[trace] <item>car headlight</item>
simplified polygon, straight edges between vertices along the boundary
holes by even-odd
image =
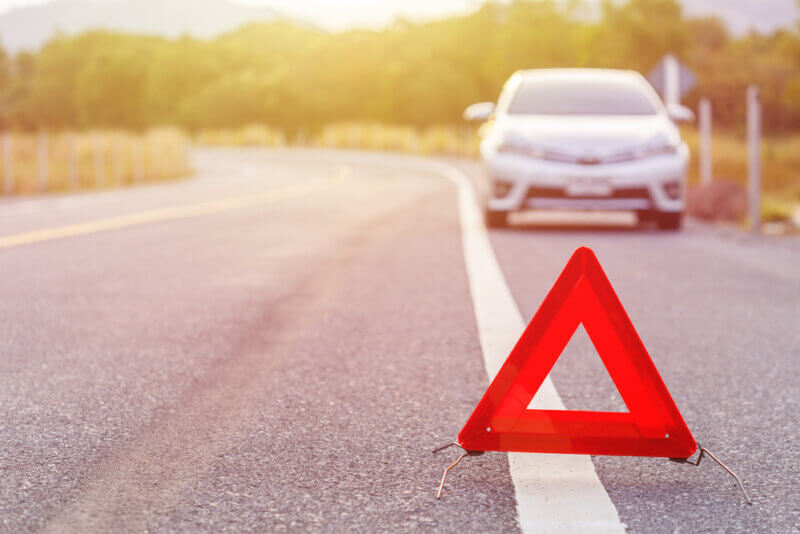
[[[499,153],[513,154],[522,155],[534,159],[571,163],[576,161],[577,156],[566,152],[562,152],[551,148],[529,143],[520,142],[512,139],[513,140],[503,140],[499,145],[497,149]]]
[[[634,158],[638,159],[666,154],[677,154],[679,150],[679,145],[670,143],[664,143],[657,145],[647,145],[636,150],[633,153]]]
[[[680,149],[680,144],[674,143],[666,139],[660,138],[656,140],[631,149],[606,155],[601,158],[604,163],[615,163],[638,160],[663,155],[670,155],[677,154]]]
[[[680,141],[671,139],[667,136],[662,134],[656,136],[646,143],[634,149],[631,154],[635,159],[639,159],[654,156],[668,154],[677,154],[680,146]]]
[[[532,158],[541,159],[546,156],[546,151],[540,147],[532,145],[528,145],[516,142],[504,140],[500,144],[497,149],[499,153],[508,153],[524,155]]]

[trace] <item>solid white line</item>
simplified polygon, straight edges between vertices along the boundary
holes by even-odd
[[[509,453],[509,466],[516,493],[519,523],[523,533],[605,532],[614,533],[625,532],[625,526],[620,520],[616,509],[598,477],[590,456],[549,454]],[[448,165],[433,163],[438,173],[452,181],[457,187],[465,262],[486,370],[490,380],[495,376],[524,329],[525,324],[507,284],[493,250],[472,183],[460,170]],[[549,376],[535,397],[532,407],[542,409],[564,409],[564,405]]]
[[[456,185],[465,262],[486,370],[490,379],[495,376],[524,329],[525,323],[509,289],[493,250],[472,183],[465,174],[453,166],[437,162],[387,155],[351,152],[304,151],[317,160],[340,161],[342,153],[351,161],[383,166],[390,162],[398,167],[442,176]],[[519,524],[523,533],[575,533],[592,532],[615,533],[625,532],[625,525],[620,520],[616,509],[598,477],[590,456],[545,454],[508,453],[510,472],[515,489]],[[564,409],[564,405],[548,376],[534,399],[532,407],[543,409]]]

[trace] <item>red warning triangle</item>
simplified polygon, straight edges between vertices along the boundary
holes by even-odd
[[[583,246],[575,252],[460,433],[457,441],[465,450],[645,456],[687,458],[695,452],[697,446],[651,359],[592,250]],[[528,409],[529,404],[581,322],[591,339],[629,411],[625,413]]]

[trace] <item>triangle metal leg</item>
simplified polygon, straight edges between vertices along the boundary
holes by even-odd
[[[719,465],[734,478],[739,488],[748,504],[753,505],[739,477],[710,451],[704,447],[698,445],[699,449],[699,454],[696,460],[693,461],[687,458],[671,458],[671,460],[680,463],[687,463],[698,467],[704,455],[708,456]]]

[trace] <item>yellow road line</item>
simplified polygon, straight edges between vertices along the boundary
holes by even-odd
[[[242,196],[191,205],[175,206],[91,221],[32,231],[0,237],[0,249],[83,235],[124,228],[148,223],[172,220],[217,213],[276,201],[304,195],[311,191],[319,181],[316,181],[251,195]]]

